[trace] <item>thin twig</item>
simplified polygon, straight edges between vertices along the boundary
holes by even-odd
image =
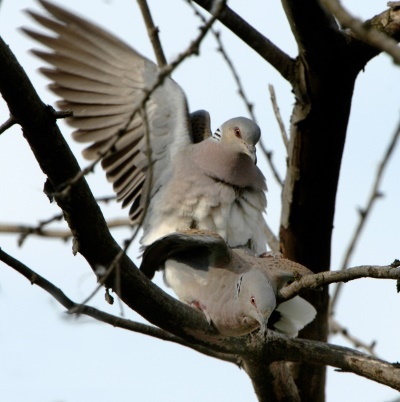
[[[286,149],[287,152],[289,147],[289,142],[287,133],[283,121],[278,104],[277,103],[275,92],[273,85],[269,84],[268,88],[270,93],[271,101],[276,119],[278,123],[283,141]]]
[[[367,26],[359,19],[353,16],[340,4],[339,0],[321,0],[321,4],[335,16],[342,26],[348,28],[356,34],[358,38],[371,45],[387,53],[392,56],[393,60],[396,64],[400,64],[400,50],[396,41],[385,34],[372,27]]]
[[[65,229],[67,230],[59,229],[43,229],[38,226],[34,226],[22,224],[8,224],[2,223],[0,226],[0,233],[4,233],[17,234],[21,235],[21,239],[18,240],[18,245],[21,246],[28,236],[33,235],[40,236],[38,237],[54,238],[62,240],[66,240],[72,236],[71,230]],[[132,225],[131,221],[127,218],[115,218],[107,221],[107,225],[110,229],[112,228],[127,227],[131,227]],[[22,236],[24,237],[22,240]]]
[[[321,286],[339,282],[346,282],[352,280],[363,278],[388,279],[392,279],[396,280],[400,279],[400,264],[395,261],[392,265],[384,266],[374,266],[370,265],[364,266],[360,266],[338,271],[327,271],[312,275],[307,275],[281,289],[278,296],[279,300],[286,300],[292,298],[304,290],[319,288]]]
[[[74,116],[73,115],[73,111],[71,110],[65,110],[59,111],[53,110],[53,114],[56,119],[62,119],[70,117]]]
[[[112,315],[90,306],[77,304],[67,297],[64,292],[49,281],[22,263],[0,249],[0,260],[27,278],[32,284],[38,286],[47,292],[62,305],[67,309],[69,314],[77,314],[78,309],[80,314],[86,315],[113,326],[129,330],[137,333],[141,333],[159,339],[179,344],[190,348],[206,355],[222,360],[233,363],[238,364],[238,360],[235,356],[223,353],[215,352],[205,347],[193,344],[179,337],[173,335],[166,331],[153,326],[136,322],[116,316]]]
[[[0,135],[13,126],[13,125],[18,123],[14,116],[12,115],[11,114],[7,121],[3,123],[0,127]]]
[[[362,231],[371,212],[373,206],[378,199],[382,197],[382,194],[379,189],[385,170],[392,155],[396,145],[400,137],[400,121],[391,139],[380,163],[378,166],[375,178],[367,204],[365,208],[359,210],[359,220],[345,254],[340,269],[342,270],[346,269],[352,256],[358,242],[361,236]],[[330,304],[330,312],[334,314],[334,309],[337,303],[339,295],[341,290],[342,284],[338,283],[334,289]]]
[[[141,10],[143,19],[145,23],[150,41],[152,45],[157,61],[157,63],[160,68],[165,66],[167,63],[161,44],[160,40],[158,35],[159,31],[158,27],[155,26],[152,18],[151,13],[146,0],[137,0],[138,3]]]
[[[378,357],[374,350],[377,341],[373,341],[369,344],[366,343],[354,336],[344,327],[337,321],[331,317],[329,321],[330,334],[339,334],[351,343],[355,348],[359,349],[363,349],[375,357]]]

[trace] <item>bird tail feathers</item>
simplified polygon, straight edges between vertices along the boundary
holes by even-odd
[[[296,337],[301,329],[302,329],[314,319],[316,315],[316,310],[309,302],[298,296],[297,296],[292,299],[280,304],[276,309],[280,314],[280,319],[274,324],[274,328],[278,331],[289,336]]]

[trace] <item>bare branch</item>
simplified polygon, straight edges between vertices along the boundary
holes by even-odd
[[[224,9],[218,17],[218,20],[228,28],[275,68],[286,80],[291,81],[293,78],[296,62],[289,56],[259,32],[231,9],[226,5]],[[209,12],[213,5],[213,0],[194,0],[197,4]]]
[[[148,325],[136,322],[116,316],[112,315],[90,306],[78,304],[69,299],[62,290],[18,260],[9,255],[0,249],[0,260],[21,274],[30,281],[31,284],[38,286],[47,292],[62,305],[67,309],[68,313],[78,315],[83,314],[110,325],[157,338],[163,340],[179,344],[188,347],[206,355],[222,360],[233,363],[238,364],[237,358],[232,355],[214,352],[205,347],[200,346],[173,335],[168,332],[153,326]]]
[[[17,120],[15,119],[13,115],[10,115],[9,119],[0,126],[0,134],[4,133],[4,132],[10,128],[15,124],[17,124]]]
[[[376,174],[367,204],[365,208],[359,210],[359,220],[351,240],[345,253],[340,269],[342,270],[346,269],[352,256],[368,218],[376,201],[383,196],[379,189],[383,178],[384,173],[398,141],[400,137],[400,121],[398,126],[393,134],[380,163],[379,163]],[[341,291],[342,284],[338,283],[333,293],[330,304],[330,309],[331,313],[334,312],[334,309]]]
[[[376,341],[372,341],[371,344],[367,344],[354,336],[344,327],[337,321],[331,317],[329,322],[330,332],[333,334],[339,334],[349,341],[355,348],[359,349],[363,349],[369,353],[373,356],[378,357],[374,351],[376,345]]]
[[[277,103],[275,92],[273,85],[270,84],[268,87],[270,92],[271,101],[276,119],[278,123],[283,141],[287,152],[289,147],[289,142],[288,137],[283,121],[282,117],[280,113],[279,107]]]
[[[56,119],[62,119],[67,118],[73,116],[73,111],[71,110],[65,110],[59,111],[53,110],[53,114]]]
[[[388,266],[374,266],[370,265],[351,268],[345,270],[321,272],[317,274],[305,276],[298,280],[281,289],[279,296],[280,300],[286,300],[291,298],[303,291],[309,289],[315,289],[328,284],[339,282],[345,282],[361,278],[392,279],[396,280],[400,279],[400,264],[394,263]]]
[[[259,357],[264,358],[273,352],[275,358],[280,356],[280,360],[301,361],[318,365],[325,364],[338,368],[343,372],[352,372],[382,384],[387,385],[397,390],[400,390],[400,369],[397,363],[389,363],[385,361],[348,348],[338,346],[322,342],[308,340],[304,339],[288,338],[276,333],[269,331],[267,336],[270,347],[265,350],[265,354]],[[300,360],[291,357],[293,352]]]
[[[353,372],[375,381],[385,384],[400,390],[400,382],[399,369],[383,360],[373,358],[347,348],[307,340],[291,338],[269,331],[265,340],[260,343],[252,336],[240,339],[247,339],[246,348],[238,347],[232,342],[230,347],[231,351],[223,353],[217,352],[187,341],[155,327],[135,322],[111,315],[89,306],[80,306],[80,313],[87,315],[111,325],[183,345],[206,355],[237,364],[239,364],[241,359],[231,355],[240,354],[251,360],[256,356],[260,361],[269,362],[282,360],[295,361],[305,361],[332,365],[346,371]],[[58,288],[41,276],[0,249],[0,260],[8,265],[27,278],[31,283],[39,286],[50,294],[70,312],[76,310],[76,304],[72,301]]]
[[[143,19],[145,23],[150,41],[153,47],[154,52],[156,57],[158,66],[163,68],[167,63],[161,44],[160,40],[158,35],[159,31],[158,27],[155,26],[152,18],[151,13],[146,0],[137,0],[142,13]]]
[[[393,60],[396,64],[400,64],[400,50],[397,45],[397,41],[382,33],[375,29],[375,28],[365,24],[359,19],[353,16],[340,4],[339,0],[320,0],[322,5],[333,14],[342,25],[343,26],[352,30],[356,34],[358,38],[364,41],[370,45],[376,47],[392,56]]]
[[[22,235],[18,241],[18,245],[21,246],[26,239],[31,235],[35,235],[41,237],[50,238],[54,238],[59,239],[64,241],[69,239],[72,235],[71,231],[67,229],[42,229],[41,225],[34,226],[30,225],[22,224],[12,224],[0,223],[0,233],[18,234]],[[131,227],[132,225],[129,219],[125,218],[117,218],[111,219],[106,221],[108,228]]]

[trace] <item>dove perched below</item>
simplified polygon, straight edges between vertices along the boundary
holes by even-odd
[[[141,266],[142,272],[151,279],[156,270],[164,269],[164,280],[171,287],[180,300],[201,310],[222,335],[237,336],[246,334],[260,327],[263,332],[268,327],[290,336],[297,336],[299,331],[314,319],[316,311],[312,305],[298,296],[290,300],[277,305],[276,295],[281,288],[295,279],[313,273],[305,267],[282,257],[270,255],[263,257],[256,257],[243,248],[230,249],[220,235],[209,231],[188,230],[180,233],[174,233],[163,237],[152,244],[145,249]]]
[[[215,132],[211,134],[209,114],[203,110],[189,115],[185,95],[179,85],[167,76],[158,87],[149,94],[149,90],[159,83],[159,67],[111,34],[62,8],[43,0],[38,0],[51,16],[45,16],[31,11],[27,11],[38,23],[52,32],[50,36],[24,28],[26,34],[51,49],[47,51],[33,50],[35,54],[53,67],[41,68],[41,72],[53,81],[49,88],[62,99],[57,104],[60,109],[73,111],[74,115],[66,120],[77,130],[72,135],[76,141],[92,144],[82,152],[87,159],[101,158],[103,167],[123,207],[130,206],[129,215],[133,223],[143,224],[142,245],[148,245],[166,234],[190,228],[212,230],[222,236],[231,247],[248,246],[256,255],[266,251],[266,225],[263,215],[266,205],[266,185],[264,176],[256,165],[256,145],[260,137],[260,128],[251,120],[244,117],[236,117],[222,124]]]

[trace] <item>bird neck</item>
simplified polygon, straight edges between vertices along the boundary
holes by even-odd
[[[259,189],[265,189],[265,179],[261,172],[250,157],[250,156],[244,153],[240,153],[228,145],[221,142],[216,142],[211,138],[195,145],[197,149],[194,155],[194,163],[208,175],[213,178],[225,183],[243,188],[247,187]]]

